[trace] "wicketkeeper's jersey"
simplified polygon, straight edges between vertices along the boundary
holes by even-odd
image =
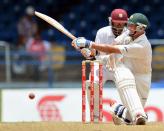
[[[104,27],[98,30],[98,33],[97,31],[95,42],[99,44],[103,43],[104,44],[109,44],[113,42],[115,38],[114,34],[113,34],[111,26],[107,26],[105,27]],[[100,54],[104,55],[107,53],[101,52],[100,53]]]

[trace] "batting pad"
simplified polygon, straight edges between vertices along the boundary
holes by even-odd
[[[118,67],[117,69],[116,67],[115,74],[115,80],[116,86],[118,90],[121,100],[124,105],[125,106],[127,107],[131,117],[134,122],[135,120],[135,119],[138,114],[142,115],[146,117],[146,114],[145,113],[139,97],[136,89],[136,85],[135,80],[133,75],[129,69],[125,67]]]

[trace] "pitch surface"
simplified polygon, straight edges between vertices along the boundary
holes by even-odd
[[[83,123],[73,122],[27,122],[24,122],[20,123],[0,123],[0,131],[164,131],[164,123],[148,123],[147,125],[141,126],[135,126],[119,125],[115,125],[112,123],[93,124],[89,123],[81,124]]]

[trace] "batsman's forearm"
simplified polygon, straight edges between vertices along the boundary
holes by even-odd
[[[119,48],[113,45],[101,44],[97,44],[94,42],[92,42],[91,47],[92,49],[96,49],[98,51],[104,52],[110,54],[111,53],[115,53],[120,54],[121,52]]]

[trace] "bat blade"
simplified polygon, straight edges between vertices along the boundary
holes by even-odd
[[[35,15],[42,19],[57,29],[61,32],[65,34],[67,36],[73,40],[77,38],[67,30],[58,22],[54,19],[46,15],[39,12],[35,11]]]

